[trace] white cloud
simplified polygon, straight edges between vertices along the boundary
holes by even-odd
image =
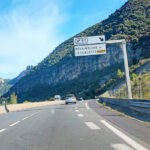
[[[45,57],[61,42],[66,38],[64,37],[59,37],[59,26],[66,21],[66,15],[61,12],[60,7],[56,0],[42,0],[37,2],[37,0],[31,0],[24,3],[20,3],[24,0],[13,0],[11,6],[9,6],[10,10],[4,14],[0,16],[0,20],[3,24],[0,27],[0,59],[0,71],[0,75],[6,72],[10,71],[10,74],[14,74],[16,75],[21,71],[28,65],[35,65],[39,62]]]

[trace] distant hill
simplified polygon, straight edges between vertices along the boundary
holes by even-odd
[[[3,84],[4,82],[4,81],[1,77],[0,79],[0,84]]]
[[[0,78],[0,97],[9,90],[9,88],[13,85],[9,84],[10,79],[9,81],[9,79],[4,79]]]
[[[32,68],[33,70],[33,66],[27,66],[25,70],[21,72],[18,76],[13,79],[4,79],[0,78],[0,97],[7,92],[8,92],[9,88],[13,86],[15,84],[23,77],[26,75],[28,74],[26,73],[29,73]]]
[[[81,95],[89,98],[93,98],[96,94],[95,87],[102,86],[101,83],[104,83],[111,78],[114,72],[119,68],[123,68],[122,52],[118,45],[111,45],[107,46],[107,54],[98,56],[76,57],[74,55],[73,37],[60,44],[50,55],[49,55],[25,76],[18,81],[9,91],[5,96],[9,96],[12,92],[16,93],[19,99],[19,102],[23,102],[25,100],[36,101],[41,100],[48,99],[54,95],[59,94],[63,96],[69,93],[73,93],[77,95]],[[121,8],[117,10],[106,19],[103,21],[85,30],[77,35],[75,36],[86,36],[105,35],[107,40],[114,39],[118,39],[125,38],[128,42],[127,48],[128,52],[129,64],[131,65],[137,63],[141,59],[146,57],[150,57],[147,53],[149,50],[149,41],[144,41],[144,35],[147,35],[150,30],[150,0],[128,0]],[[104,89],[99,92],[104,92],[108,89]]]
[[[20,79],[26,75],[28,74],[26,73],[29,73],[32,68],[33,70],[33,66],[27,66],[25,70],[21,72],[18,76],[11,80],[10,80],[9,84],[13,84],[13,85],[17,83]]]

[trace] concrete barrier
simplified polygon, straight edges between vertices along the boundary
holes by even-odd
[[[150,114],[150,100],[143,100],[131,99],[133,100],[127,99],[122,99],[112,98],[100,97],[99,101],[102,103],[104,102],[108,105],[114,105],[122,107],[131,109],[136,111],[142,113]]]
[[[43,102],[35,102],[29,103],[17,104],[13,104],[7,105],[7,107],[10,112],[22,110],[31,108],[43,106],[49,105],[60,104],[65,102],[63,101],[45,101]],[[6,113],[5,106],[0,106],[0,114]]]

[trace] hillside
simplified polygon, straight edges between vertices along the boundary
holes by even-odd
[[[98,56],[78,57],[74,57],[73,37],[61,44],[48,56],[44,60],[31,70],[29,74],[20,79],[9,91],[5,96],[9,96],[14,90],[19,99],[19,102],[26,100],[38,101],[39,100],[49,99],[51,97],[55,94],[59,94],[64,95],[68,93],[74,93],[77,95],[82,95],[91,98],[96,94],[93,87],[100,86],[105,82],[110,79],[113,73],[119,68],[123,68],[122,52],[118,45],[111,45],[107,46],[107,54]],[[130,65],[137,63],[141,59],[145,57],[150,57],[146,54],[149,49],[148,40],[145,44],[145,40],[142,41],[142,37],[147,34],[150,30],[150,0],[130,0],[114,13],[110,15],[107,19],[91,27],[75,36],[88,36],[101,35],[105,34],[107,40],[112,39],[117,39],[124,38],[129,42],[127,47],[129,60]],[[101,91],[102,93],[105,89]]]
[[[132,65],[130,68],[131,83],[132,89],[133,98],[136,99],[150,99],[150,87],[149,89],[150,81],[150,58],[146,58],[148,59],[143,59],[139,61],[136,65]],[[118,76],[118,71],[117,71],[112,78],[103,85],[103,87],[99,88],[96,89],[97,92],[105,88],[107,88],[107,90],[106,92],[102,94],[102,96],[107,97],[128,98],[126,87],[125,76],[124,77],[124,72],[120,71],[123,73],[119,74],[122,76]]]
[[[13,85],[17,83],[20,79],[30,72],[31,69],[33,69],[33,66],[27,66],[25,70],[24,70],[16,77],[11,80],[10,80],[9,84],[13,84]]]
[[[0,97],[9,90],[9,88],[13,85],[9,84],[10,80],[8,79],[4,79],[0,78]]]
[[[25,70],[24,70],[16,77],[12,79],[4,79],[0,78],[0,97],[7,92],[8,92],[9,89],[15,84],[23,77],[28,73],[30,72],[30,70],[34,67],[32,66],[27,66]]]
[[[131,80],[132,86],[132,90],[133,98],[136,99],[150,99],[150,87],[149,89],[150,85],[149,87],[150,83],[150,72],[145,71],[140,74],[139,75],[133,74],[132,81]],[[125,93],[126,89],[126,85],[124,85],[126,84],[122,85],[114,95],[116,97],[122,98],[126,98],[127,96],[126,91]]]

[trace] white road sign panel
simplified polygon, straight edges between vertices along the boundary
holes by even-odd
[[[106,44],[96,44],[94,45],[89,45],[79,46],[75,46],[75,56],[82,56],[95,55],[106,54]]]
[[[78,37],[74,38],[74,44],[75,46],[84,45],[99,44],[105,43],[105,36],[103,35],[101,36],[96,36],[82,37]]]

